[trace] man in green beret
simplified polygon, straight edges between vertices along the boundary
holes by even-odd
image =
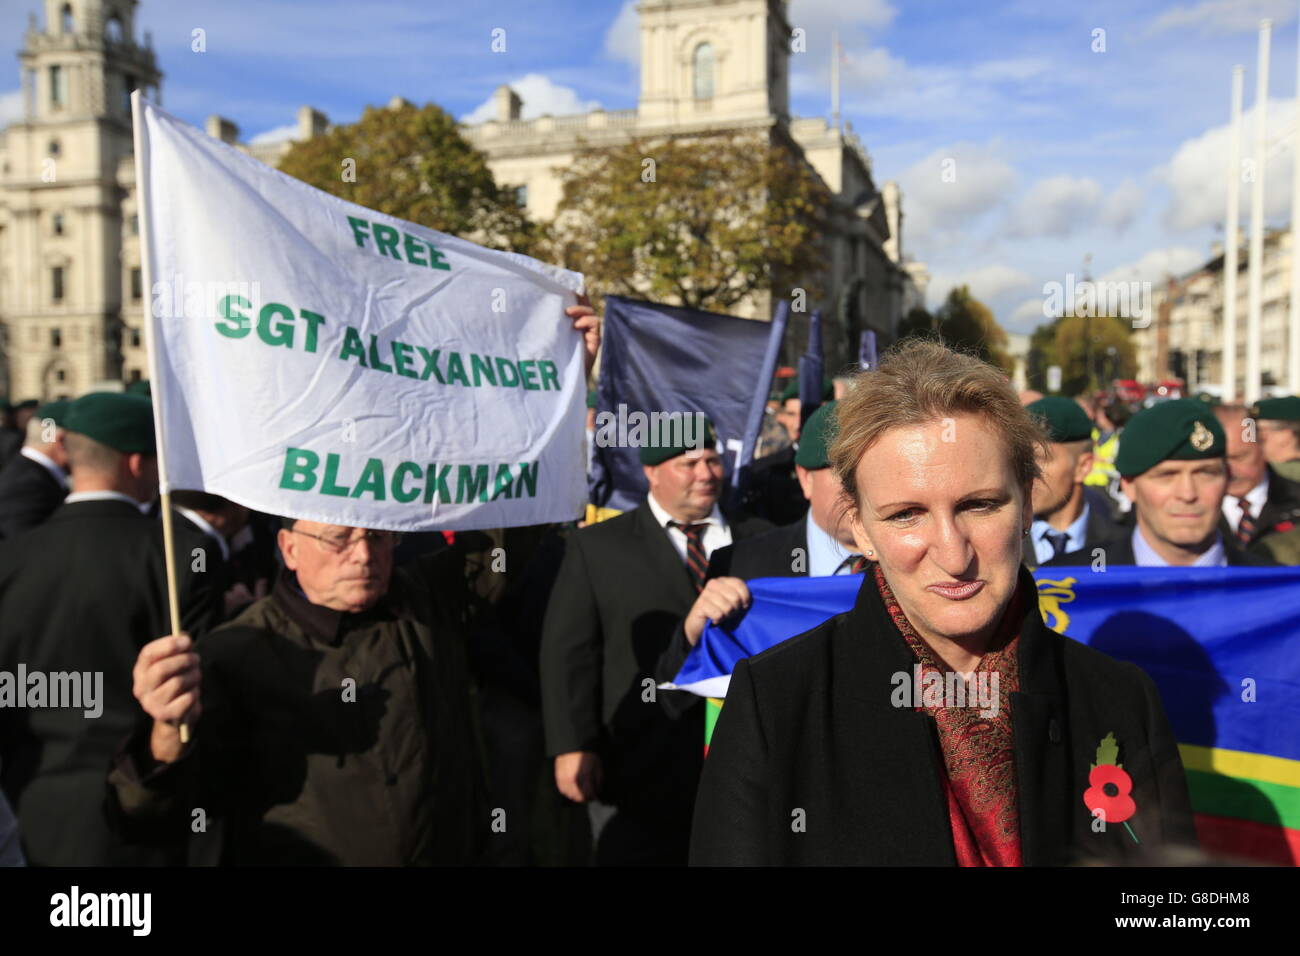
[[[170,631],[162,528],[140,509],[156,496],[157,482],[152,403],[147,399],[118,393],[93,393],[72,401],[61,418],[73,492],[44,523],[0,544],[0,671],[46,674],[49,688],[56,686],[52,675],[70,675],[81,685],[79,706],[45,706],[21,711],[0,707],[0,782],[18,817],[28,861],[34,865],[142,865],[176,861],[175,848],[130,846],[110,827],[103,810],[106,770],[119,744],[137,724],[141,712],[132,695],[132,672],[141,645]],[[209,546],[204,536],[180,526],[175,533],[178,597],[184,629],[201,634],[220,619],[221,594],[213,575],[193,571],[192,554]]]
[[[1110,538],[1115,532],[1112,512],[1103,493],[1084,484],[1093,467],[1093,422],[1077,401],[1061,396],[1046,396],[1030,403],[1026,409],[1043,424],[1050,440],[1050,453],[1038,452],[1041,476],[1032,489],[1033,521],[1023,549],[1023,562],[1032,569],[1060,555],[1081,550],[1087,541]]]
[[[800,397],[800,379],[794,376],[786,385],[779,396],[780,410],[776,416],[778,420],[786,429],[792,441],[798,442],[802,427],[802,405]],[[823,375],[822,388],[822,402],[829,401],[834,398],[834,382],[828,377]]]
[[[784,388],[779,397],[779,408],[774,417],[790,437],[791,443],[753,461],[750,468],[743,506],[748,512],[780,526],[794,523],[802,518],[808,506],[796,475],[794,461],[801,432],[802,404],[799,394],[799,379],[794,377]],[[832,400],[835,386],[830,377],[822,376],[822,402]]]
[[[1263,446],[1265,458],[1277,473],[1293,481],[1300,481],[1300,395],[1261,400],[1252,408],[1251,413],[1258,423],[1258,438]]]
[[[56,400],[41,407],[27,423],[27,434],[19,455],[0,471],[0,541],[43,522],[65,499],[69,486],[67,456],[63,441],[63,423],[69,403],[65,400]]]
[[[1175,399],[1155,405],[1134,415],[1123,433],[1115,463],[1121,478],[1121,490],[1133,503],[1134,524],[1108,540],[1087,540],[1083,549],[1054,558],[1046,566],[1085,565],[1104,557],[1105,565],[1192,566],[1258,565],[1274,563],[1245,553],[1221,535],[1218,525],[1228,481],[1225,432],[1210,407],[1194,399]]]
[[[589,805],[598,865],[686,864],[694,797],[702,762],[703,706],[696,697],[672,717],[659,698],[679,692],[655,690],[654,666],[703,587],[709,558],[718,549],[768,528],[769,524],[724,513],[719,507],[724,471],[712,427],[701,414],[678,415],[662,424],[639,452],[648,487],[647,497],[637,508],[571,533],[546,610],[540,658],[546,749],[554,761],[556,787],[568,799]]]
[[[1281,476],[1267,463],[1262,442],[1258,440],[1258,423],[1243,405],[1220,405],[1213,408],[1226,434],[1229,478],[1220,525],[1221,532],[1240,549],[1249,550],[1266,538],[1300,527],[1300,484]]]

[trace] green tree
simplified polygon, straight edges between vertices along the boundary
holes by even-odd
[[[359,205],[495,248],[528,253],[535,247],[540,234],[516,203],[512,192],[498,187],[482,155],[462,137],[453,118],[434,104],[417,107],[406,102],[382,108],[367,107],[357,123],[329,128],[325,133],[294,144],[281,159],[279,169],[320,189]]]
[[[972,350],[982,359],[1001,368],[1010,374],[1014,367],[1007,349],[1007,336],[987,306],[971,295],[968,286],[962,285],[951,290],[947,298],[936,314],[938,330],[943,341],[951,347]]]
[[[691,140],[643,141],[582,153],[563,176],[563,193],[551,231],[550,259],[584,274],[597,294],[615,293],[697,308],[725,311],[753,293],[772,288],[804,287],[810,304],[823,292],[818,277],[826,263],[821,243],[829,206],[829,193],[810,167],[786,148],[749,136],[719,134]]]
[[[937,334],[937,328],[934,316],[922,307],[918,306],[912,308],[905,317],[900,320],[897,331],[896,340],[901,341],[909,337],[922,336],[933,336]]]
[[[1062,367],[1062,393],[1069,395],[1077,395],[1106,384],[1112,376],[1120,378],[1134,378],[1137,370],[1136,350],[1131,339],[1131,319],[1115,316],[1069,316],[1056,319],[1051,350],[1052,363]],[[1111,347],[1118,361],[1117,369],[1109,360]]]

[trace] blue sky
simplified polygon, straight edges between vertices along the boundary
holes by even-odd
[[[1080,273],[1087,254],[1095,277],[1154,281],[1202,262],[1222,227],[1231,67],[1245,65],[1246,147],[1252,142],[1257,20],[1274,19],[1268,125],[1272,146],[1266,177],[1268,222],[1284,225],[1289,215],[1297,39],[1296,0],[1192,0],[1188,2],[1005,0],[791,0],[788,18],[806,33],[808,51],[792,55],[792,113],[802,116],[829,116],[830,31],[838,29],[845,51],[843,112],[871,156],[877,184],[893,178],[904,186],[904,252],[929,265],[934,303],[956,282],[967,281],[1009,330],[1027,331],[1042,320],[1043,284]],[[472,3],[437,0],[142,0],[137,30],[149,29],[164,72],[163,107],[197,125],[214,112],[236,120],[243,138],[278,134],[302,103],[317,107],[337,123],[354,120],[366,104],[382,104],[394,95],[437,103],[461,118],[475,113],[500,83],[514,84],[524,97],[526,115],[635,107],[638,76],[634,5],[620,0]],[[16,51],[29,13],[44,8],[38,0],[0,0],[0,33]],[[0,75],[0,124],[17,113],[18,65],[14,58]],[[491,51],[492,29],[505,29],[506,52]],[[191,51],[193,29],[206,31],[206,53]],[[1247,228],[1248,192],[1243,191],[1243,228]]]

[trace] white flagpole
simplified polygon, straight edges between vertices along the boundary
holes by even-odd
[[[1290,223],[1290,273],[1288,347],[1289,391],[1293,394],[1300,394],[1300,250],[1297,246],[1300,234],[1297,230],[1300,225],[1300,31],[1298,31],[1297,52],[1297,79],[1295,109],[1296,121],[1296,131],[1292,139],[1293,157],[1292,201]]]
[[[180,634],[181,626],[176,575],[174,533],[165,447],[165,432],[162,421],[162,410],[165,399],[159,368],[156,321],[153,311],[154,293],[153,259],[150,231],[150,204],[149,183],[145,172],[147,167],[147,148],[144,132],[143,100],[141,90],[131,92],[135,176],[143,289],[146,293],[145,300],[144,329],[154,415],[164,549],[168,607],[172,634]],[[179,728],[181,743],[187,743],[190,735],[188,722],[181,721]]]
[[[1222,370],[1223,402],[1232,403],[1237,395],[1235,362],[1236,358],[1237,288],[1239,238],[1239,200],[1241,173],[1241,149],[1243,82],[1243,66],[1237,65],[1232,72],[1231,124],[1228,174],[1223,295],[1223,347]]]
[[[1254,151],[1255,165],[1251,196],[1251,225],[1248,280],[1249,286],[1246,358],[1246,377],[1244,389],[1244,400],[1249,406],[1260,398],[1261,361],[1260,348],[1264,230],[1264,184],[1267,142],[1266,133],[1269,59],[1271,32],[1271,20],[1265,19],[1260,22],[1259,33],[1257,90],[1255,99],[1256,121]]]

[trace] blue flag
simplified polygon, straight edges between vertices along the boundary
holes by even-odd
[[[769,338],[782,332],[785,324],[743,319],[709,312],[608,296],[605,300],[602,358],[596,410],[596,437],[590,481],[591,501],[598,506],[623,511],[636,507],[648,493],[637,447],[629,444],[637,421],[647,422],[650,415],[676,412],[704,414],[714,423],[728,481],[746,466],[753,453],[752,441],[746,443],[747,428],[757,403],[759,419],[766,400],[777,352],[769,347]]]

